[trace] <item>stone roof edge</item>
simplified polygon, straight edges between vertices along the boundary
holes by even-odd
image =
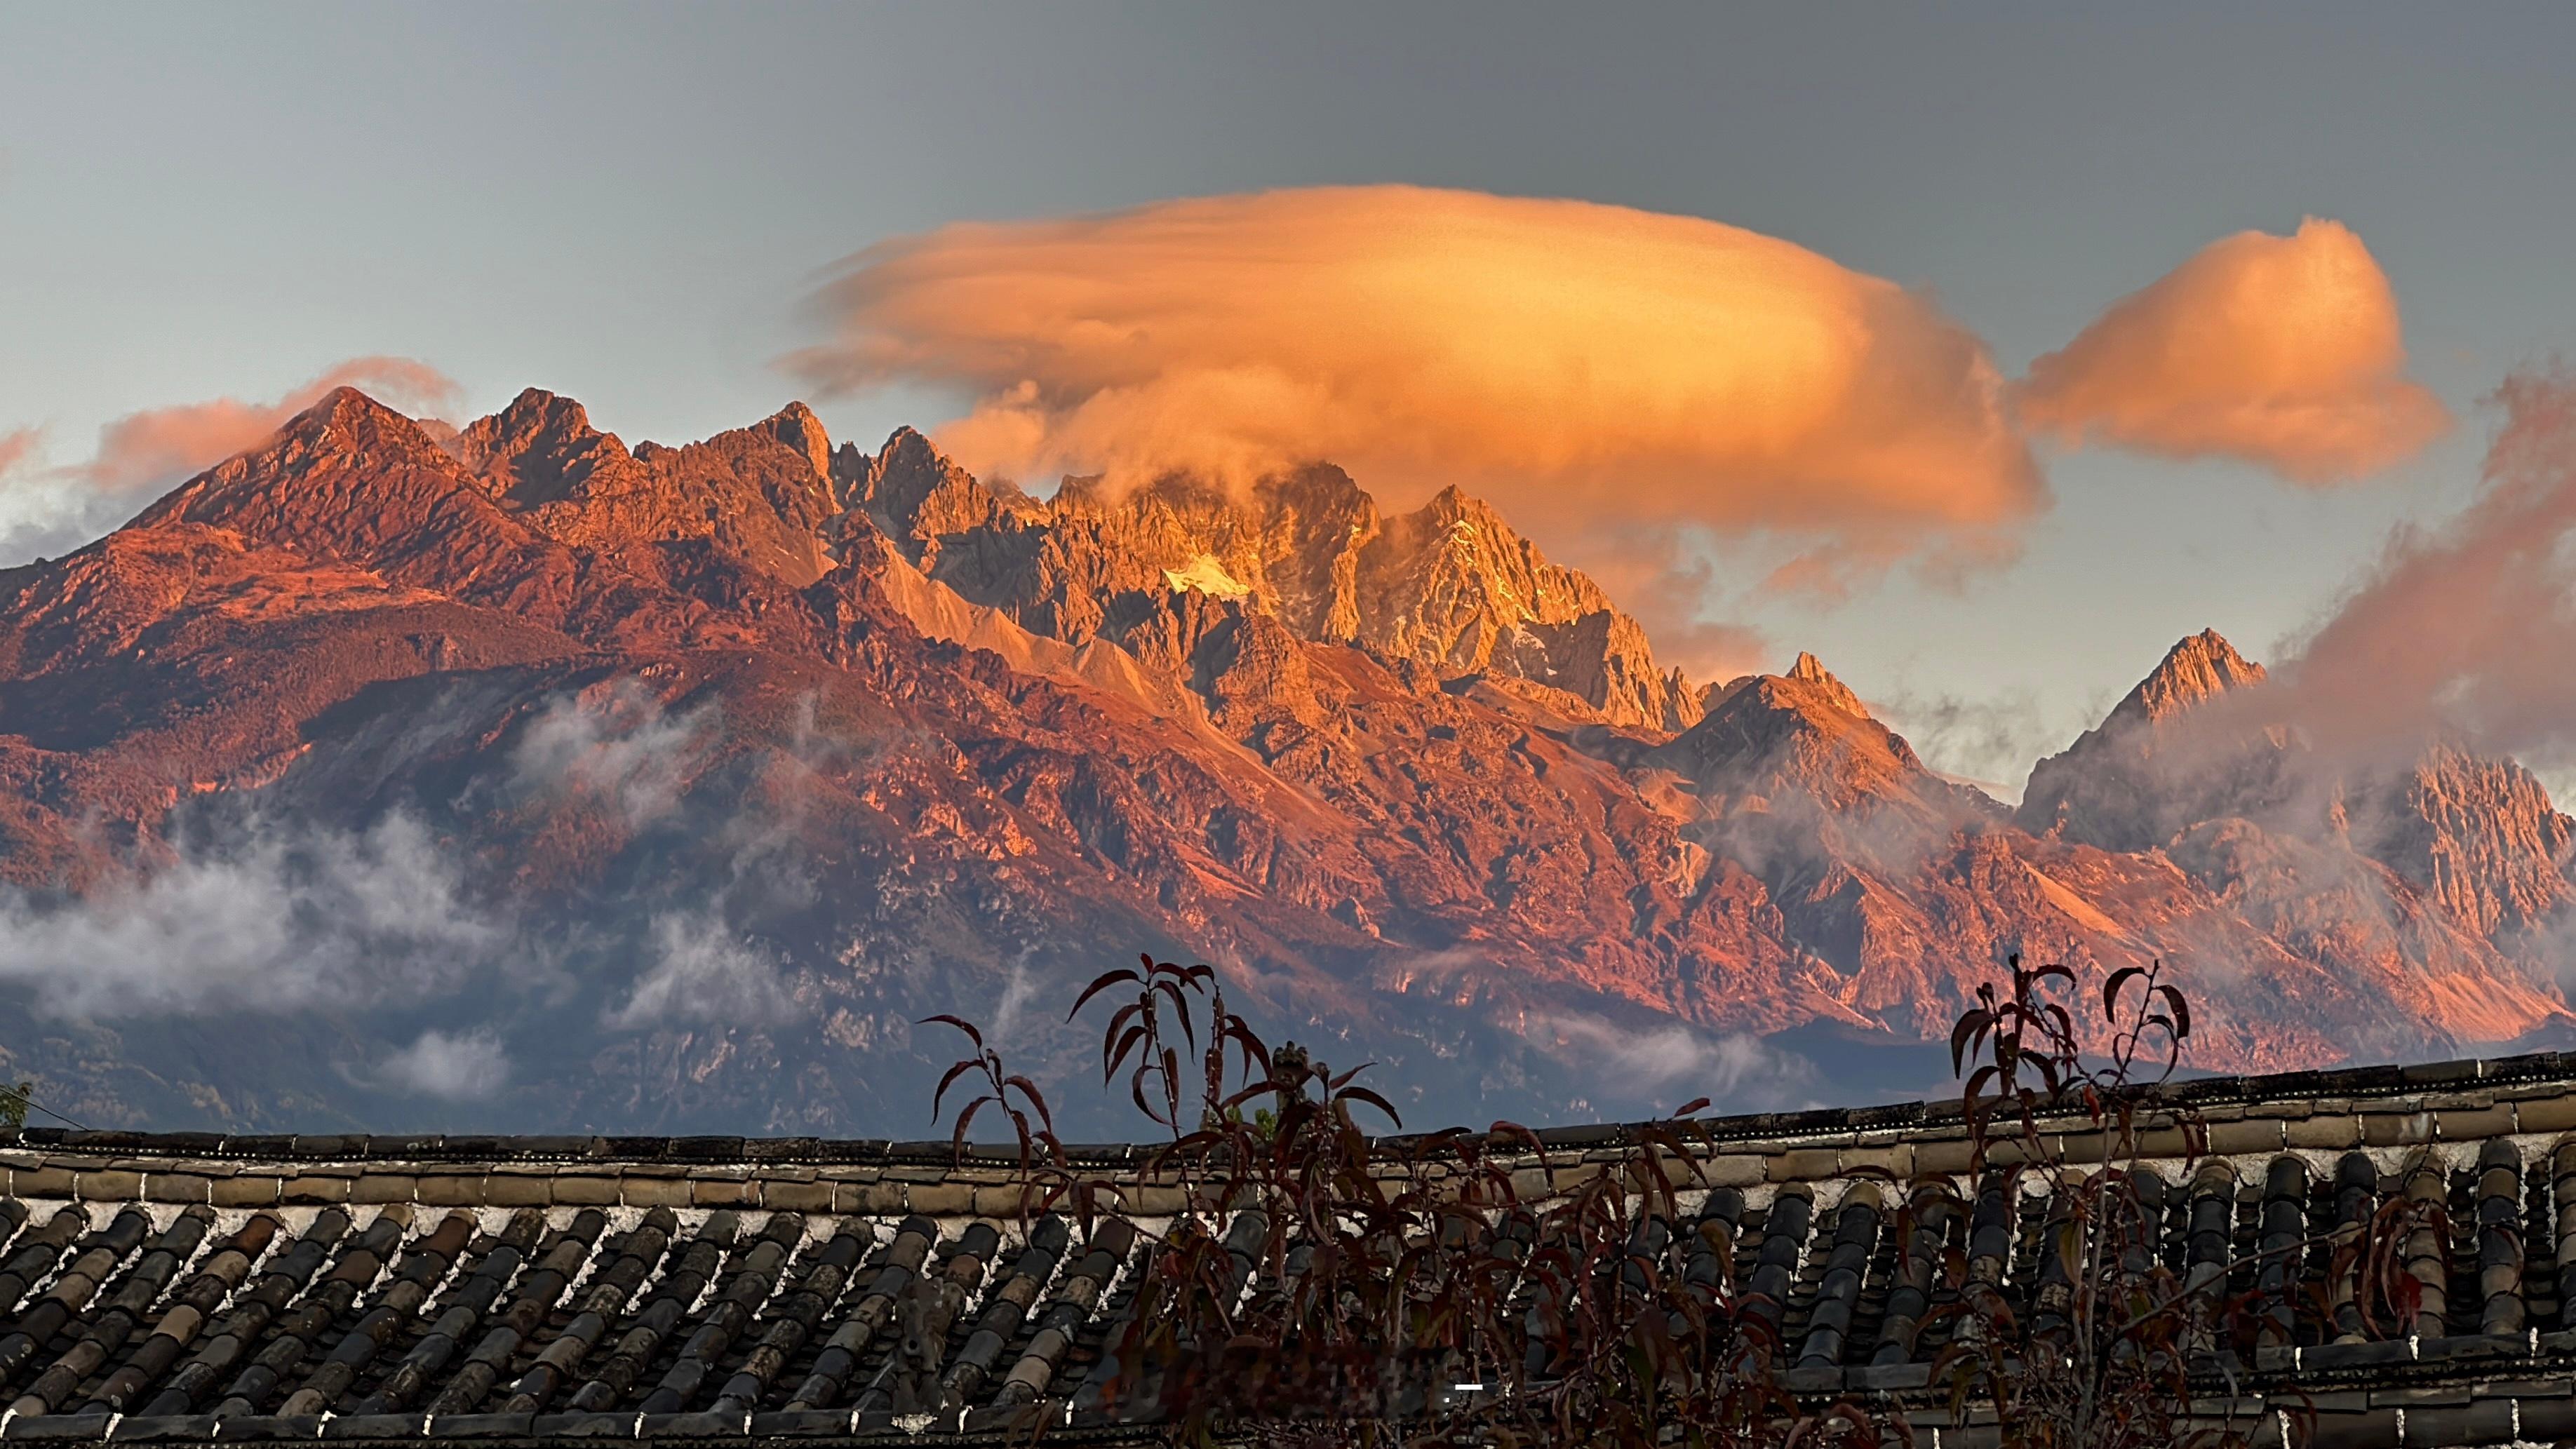
[[[756,1138],[720,1136],[384,1134],[234,1134],[26,1128],[0,1134],[0,1146],[117,1157],[159,1156],[280,1163],[308,1162],[645,1163],[711,1168],[781,1165],[883,1165],[1008,1167],[1019,1161],[1016,1147],[969,1143],[961,1158],[950,1142],[802,1137]],[[2267,1105],[2300,1117],[2317,1099],[2364,1100],[2465,1093],[2501,1087],[2564,1084],[2576,1095],[2576,1053],[2543,1052],[2514,1057],[2193,1079],[2155,1089],[2159,1102],[2198,1109],[2239,1109],[2235,1115],[2264,1116]],[[1699,1118],[1696,1127],[1721,1144],[1741,1142],[1783,1145],[1860,1133],[1956,1128],[1962,1113],[1955,1098],[1874,1106]],[[1638,1142],[1642,1122],[1541,1128],[1535,1135],[1550,1152],[1616,1148]],[[1075,1166],[1104,1169],[1144,1165],[1156,1150],[1154,1144],[1067,1144]],[[1417,1135],[1380,1139],[1390,1155],[1425,1140]]]

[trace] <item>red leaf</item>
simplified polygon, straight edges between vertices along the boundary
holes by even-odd
[[[1993,1013],[1983,1009],[1973,1009],[1962,1015],[1954,1026],[1951,1039],[1954,1075],[1960,1071],[1964,1063],[1965,1054],[1972,1039],[1980,1037],[1993,1020]]]
[[[2103,1010],[2106,1018],[2115,1018],[2117,1014],[2117,1000],[2122,988],[2130,979],[2147,974],[2146,968],[2132,965],[2114,972],[2106,978],[2103,990]]]
[[[994,1099],[985,1097],[976,1099],[961,1113],[952,1135],[952,1149],[961,1153],[971,1122],[982,1107]]]
[[[1256,1061],[1262,1075],[1266,1077],[1272,1072],[1270,1052],[1265,1042],[1239,1017],[1229,1017],[1224,1028],[1224,1036],[1233,1039],[1242,1051],[1247,1076]]]
[[[1402,1125],[1399,1115],[1389,1102],[1377,1093],[1365,1087],[1349,1086],[1335,1093],[1337,1100],[1353,1100],[1366,1103],[1381,1112],[1400,1130]]]
[[[1035,1108],[1042,1122],[1052,1129],[1051,1111],[1043,1094],[1033,1081],[1024,1076],[1014,1074],[1005,1079],[1005,1085],[1019,1088],[1027,1099]]]
[[[2174,1019],[2172,1030],[2176,1038],[2187,1038],[2190,1031],[2190,1014],[2184,995],[2177,987],[2168,984],[2157,987],[2158,993],[2164,996],[2171,1008]]]
[[[944,1094],[959,1078],[981,1065],[980,1061],[973,1059],[957,1061],[947,1071],[940,1080],[934,1093],[933,1115],[935,1120],[939,1113]]]
[[[1149,1029],[1142,1024],[1129,1027],[1126,1034],[1115,1042],[1114,1059],[1104,1072],[1105,1078],[1124,1065],[1137,1046],[1148,1038]]]
[[[925,1018],[918,1024],[947,1024],[959,1030],[967,1036],[977,1049],[981,1049],[984,1044],[979,1030],[971,1023],[955,1015],[942,1013]]]
[[[1104,974],[1093,980],[1077,998],[1066,1020],[1071,1021],[1095,995],[1111,986],[1124,982],[1138,982],[1143,979],[1132,969],[1121,968]]]

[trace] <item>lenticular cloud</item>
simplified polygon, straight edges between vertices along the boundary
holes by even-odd
[[[2445,408],[2429,391],[2404,376],[2405,355],[2396,298],[2387,277],[2356,234],[2339,222],[2310,218],[2290,238],[2245,231],[2212,243],[2158,281],[2115,304],[2062,350],[2037,359],[2018,400],[2024,420],[2073,444],[2089,438],[2169,458],[2227,456],[2254,462],[2298,483],[2319,487],[2374,473],[2410,457],[2449,425]]]
[[[2037,513],[2047,499],[1984,344],[1923,297],[1790,243],[1712,221],[1579,202],[1376,185],[1171,201],[1110,214],[1012,224],[951,226],[863,251],[820,296],[835,335],[792,362],[824,388],[923,380],[964,388],[974,404],[940,439],[971,470],[1040,480],[1093,472],[1128,481],[1179,470],[1238,482],[1305,459],[1331,458],[1395,494],[1457,481],[1490,495],[1511,515],[1601,534],[1683,523],[1735,534],[1770,529],[1820,540],[1841,559],[1929,558]]]

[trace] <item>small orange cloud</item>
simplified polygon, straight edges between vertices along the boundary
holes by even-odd
[[[6,476],[32,455],[40,439],[40,431],[31,427],[0,433],[0,477]]]
[[[1009,224],[951,226],[863,251],[818,298],[836,334],[790,364],[826,390],[919,381],[961,388],[973,402],[939,437],[970,469],[1046,484],[1064,473],[1135,479],[1178,470],[1237,482],[1304,459],[1330,458],[1396,502],[1456,481],[1561,540],[1694,525],[1724,533],[1785,532],[1862,571],[1951,551],[1961,537],[2005,529],[2045,507],[2045,486],[2009,415],[2004,386],[1982,342],[1922,296],[1784,241],[1707,220],[1588,203],[1393,186],[1302,189],[1159,203],[1110,214]]]
[[[356,386],[397,407],[415,410],[448,405],[458,396],[457,384],[426,364],[400,357],[372,356],[342,362],[273,403],[257,403],[228,398],[141,411],[113,420],[102,429],[97,455],[77,470],[84,482],[98,493],[124,498],[172,485],[265,439],[283,423],[338,386]]]
[[[2117,302],[2064,348],[2035,361],[2017,399],[2025,424],[2077,446],[2089,438],[2168,458],[2227,456],[2258,463],[2301,485],[2325,486],[2377,472],[2415,454],[2450,424],[2446,409],[2428,390],[2407,378],[2397,302],[2388,279],[2355,233],[2339,222],[2309,217],[2290,238],[2249,231],[2215,241],[2152,285]]]

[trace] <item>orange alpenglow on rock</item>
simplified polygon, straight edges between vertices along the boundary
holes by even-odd
[[[2162,959],[2208,1009],[2193,1064],[2237,1071],[2520,1041],[2573,1021],[2550,974],[2576,894],[2563,869],[2576,826],[2491,740],[2357,755],[2302,700],[2360,715],[2350,685],[2470,678],[2481,723],[2542,725],[2560,670],[2504,696],[2506,660],[2563,658],[2566,398],[2541,385],[2518,390],[2485,498],[2455,529],[2395,552],[2382,580],[2267,682],[2214,635],[2184,641],[2108,721],[2034,772],[2019,812],[1936,772],[1814,659],[1705,690],[1659,661],[1601,583],[1546,556],[1495,507],[1459,490],[1398,511],[1321,464],[1234,493],[1169,477],[1122,493],[1078,483],[1043,499],[979,480],[908,431],[872,455],[832,442],[802,407],[678,447],[615,440],[570,399],[536,391],[461,429],[431,428],[342,387],[85,549],[9,573],[0,603],[0,766],[61,787],[0,796],[0,881],[63,883],[0,892],[0,983],[46,1018],[149,1021],[173,1043],[160,1076],[40,1034],[30,1066],[80,1099],[176,1113],[283,1089],[369,1106],[474,1095],[528,1123],[655,1121],[671,1099],[848,1134],[891,1120],[871,1082],[915,1080],[908,1024],[1094,967],[1101,942],[1143,938],[1258,968],[1247,983],[1425,1082],[1424,1115],[1466,1121],[1563,1108],[1640,1113],[1766,1032],[1828,1024],[1897,1046],[1937,1041],[2008,952],[2105,971]],[[2533,600],[2516,628],[2451,637],[2449,659],[2362,670],[2397,620]],[[366,1068],[295,1046],[327,1029],[371,1042]],[[1435,1069],[1462,1048],[1493,1072]]]
[[[1830,673],[1812,653],[1801,651],[1786,677],[1812,685],[1824,699],[1847,713],[1858,716],[1866,716],[1868,712],[1857,696],[1837,678]]]
[[[0,564],[79,547],[120,520],[138,504],[192,474],[263,442],[290,420],[339,388],[361,386],[416,408],[442,408],[457,399],[457,385],[435,369],[406,357],[370,356],[343,361],[270,403],[227,397],[135,411],[113,419],[100,428],[95,453],[80,463],[47,468],[36,460],[37,429],[0,433]]]

